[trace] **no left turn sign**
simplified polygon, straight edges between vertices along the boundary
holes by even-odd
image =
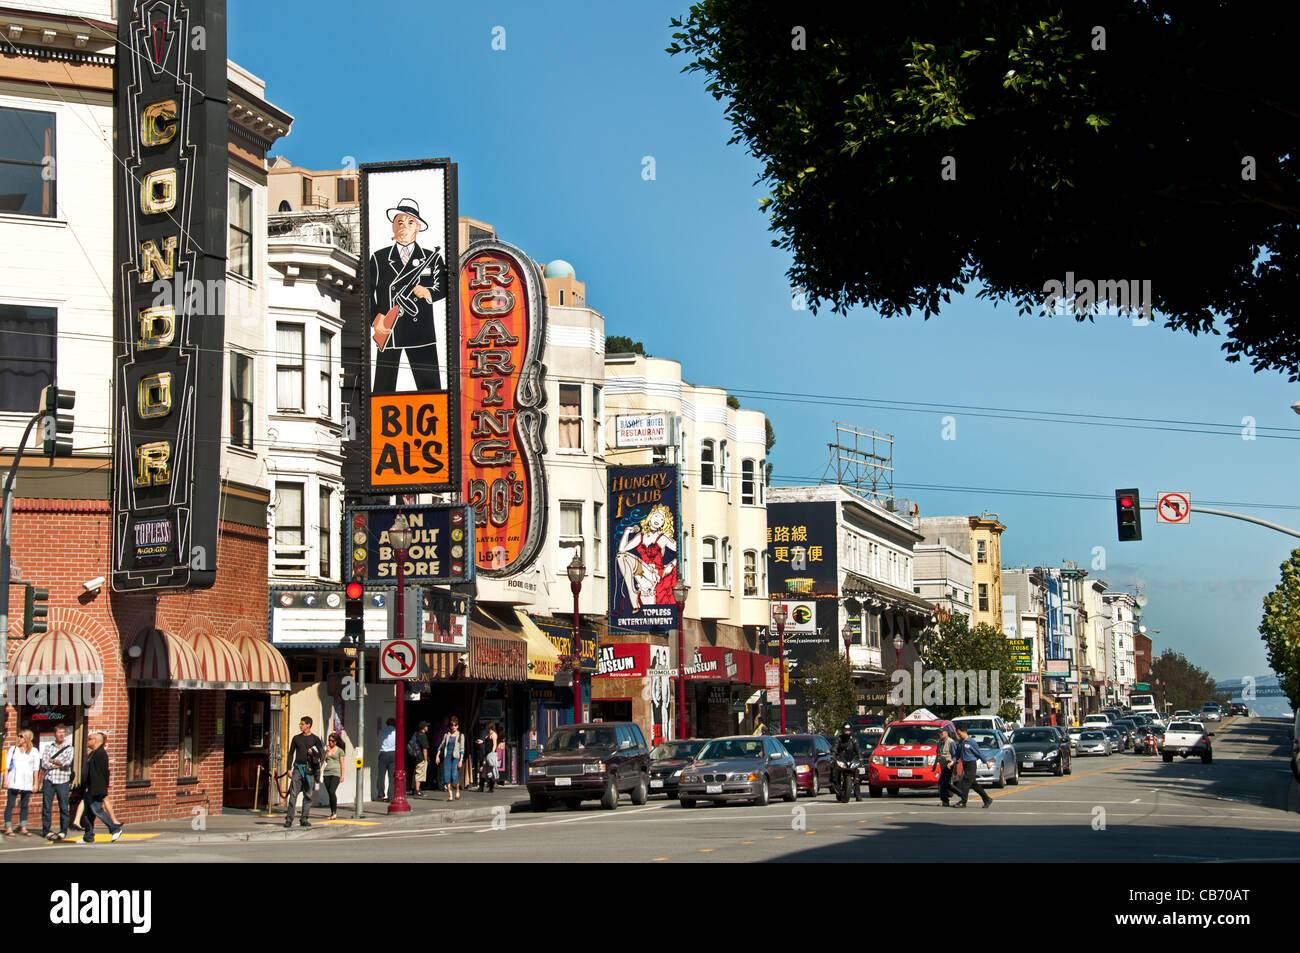
[[[379,659],[380,677],[384,680],[405,680],[415,677],[419,659],[418,650],[413,640],[385,640],[382,646]]]
[[[1190,493],[1167,491],[1158,493],[1157,518],[1157,523],[1189,524],[1190,520]]]

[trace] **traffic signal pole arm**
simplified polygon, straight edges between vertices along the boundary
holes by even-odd
[[[7,675],[8,609],[9,605],[10,573],[11,519],[13,485],[28,441],[34,428],[46,415],[47,411],[43,409],[31,418],[24,432],[4,482],[2,510],[0,517],[0,685]]]
[[[1188,506],[1189,512],[1196,512],[1227,517],[1257,524],[1276,531],[1296,537],[1300,537],[1300,530],[1288,528],[1281,525],[1239,513],[1217,509],[1197,506]],[[1139,509],[1148,510],[1154,510],[1158,509],[1158,504],[1142,504]]]

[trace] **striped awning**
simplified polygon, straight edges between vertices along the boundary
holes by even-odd
[[[265,640],[244,634],[233,641],[237,651],[244,663],[248,689],[285,692],[290,691],[290,675],[287,663],[282,654]]]
[[[154,628],[147,628],[138,634],[127,650],[125,671],[127,687],[154,687],[176,689],[197,689],[205,687],[200,661],[192,648],[176,635]]]
[[[81,636],[65,630],[54,630],[24,640],[10,663],[11,676],[19,687],[41,684],[66,685],[101,685],[104,679],[101,659],[90,642]]]
[[[221,690],[242,690],[248,687],[247,667],[235,646],[229,641],[204,632],[195,631],[183,636],[198,658],[205,688]]]

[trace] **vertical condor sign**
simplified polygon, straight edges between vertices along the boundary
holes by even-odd
[[[546,512],[545,474],[542,463],[544,440],[545,369],[541,362],[546,315],[539,277],[531,259],[513,246],[493,240],[473,243],[461,258],[459,273],[461,312],[462,363],[466,376],[462,402],[461,430],[466,448],[463,464],[465,502],[475,508],[477,568],[487,576],[509,576],[533,563],[544,535]]]
[[[226,249],[227,153],[225,0],[124,0],[120,5],[115,86],[116,125],[114,210],[116,275],[114,305],[112,586],[117,591],[209,587],[215,582],[218,523]]]

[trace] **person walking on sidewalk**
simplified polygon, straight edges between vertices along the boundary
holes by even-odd
[[[110,781],[110,764],[106,748],[106,735],[102,732],[92,732],[87,739],[88,754],[83,768],[82,795],[85,806],[83,822],[84,837],[79,843],[85,845],[93,845],[96,816],[103,820],[109,831],[113,843],[121,837],[124,826],[114,822],[102,804],[108,793]]]
[[[303,799],[300,821],[301,827],[310,827],[309,815],[314,796],[315,782],[319,775],[322,751],[322,741],[311,731],[312,721],[311,716],[303,716],[299,723],[300,733],[291,740],[289,747],[289,772],[291,777],[287,798],[287,816],[283,827],[288,828],[292,826],[298,794],[302,793]]]
[[[493,792],[499,776],[500,761],[499,740],[495,723],[491,723],[486,728],[484,740],[485,754],[479,777],[479,791],[483,793],[485,784],[489,793]]]
[[[389,717],[379,734],[377,796],[376,801],[389,801],[395,794],[396,735],[396,719]]]
[[[61,841],[66,839],[70,821],[69,798],[72,766],[74,754],[71,741],[66,738],[66,728],[62,723],[56,726],[54,739],[43,746],[40,755],[40,766],[43,774],[42,791],[42,836],[49,841]],[[52,832],[52,808],[56,797],[58,801],[60,822],[58,833]]]
[[[958,790],[960,801],[954,807],[965,808],[972,789],[979,795],[985,808],[991,807],[992,800],[980,784],[977,777],[979,762],[983,761],[991,768],[994,762],[985,758],[984,754],[975,740],[969,737],[967,730],[962,726],[957,726],[961,775]]]
[[[15,801],[19,802],[19,835],[31,836],[27,823],[30,798],[36,789],[37,779],[40,774],[40,755],[33,745],[34,735],[28,728],[18,731],[18,743],[7,751],[5,763],[4,782],[7,792],[4,816],[5,836],[15,837],[11,822]]]
[[[952,780],[957,751],[957,745],[950,736],[946,728],[940,728],[937,749],[937,764],[940,772],[938,792],[942,806],[949,807],[953,790]]]
[[[321,774],[323,784],[327,792],[330,811],[328,820],[337,820],[337,790],[342,781],[343,773],[342,757],[345,749],[344,741],[340,733],[335,732],[330,734],[328,743],[324,752]]]
[[[428,773],[429,739],[428,734],[429,722],[420,720],[416,731],[408,742],[407,749],[413,760],[412,785],[411,796],[418,798],[423,798],[422,785],[426,782]]]
[[[460,732],[458,718],[452,715],[449,730],[440,743],[437,754],[437,763],[441,765],[443,781],[448,790],[448,801],[460,799],[460,769],[465,753],[465,735]]]

